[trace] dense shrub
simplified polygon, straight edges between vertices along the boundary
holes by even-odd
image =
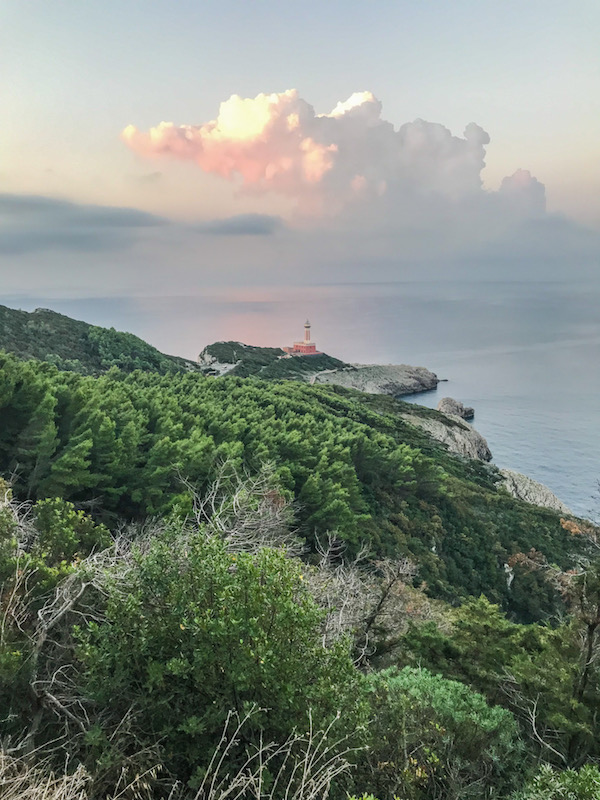
[[[596,765],[587,765],[578,770],[571,770],[557,771],[547,765],[543,765],[539,772],[528,785],[525,791],[515,796],[515,800],[597,800],[600,796],[600,771]]]
[[[596,618],[600,607],[596,566],[591,565],[580,577],[571,576],[569,583],[574,592],[586,586],[586,598],[579,596],[572,606],[573,614],[555,625],[523,625],[509,621],[499,608],[483,598],[470,600],[450,615],[451,625],[442,630],[434,623],[410,625],[398,648],[404,663],[419,664],[469,685],[486,696],[489,702],[501,704],[515,713],[529,747],[539,759],[550,761],[557,767],[581,765],[587,759],[600,757],[600,747],[596,721],[600,712],[600,673],[594,659],[589,656],[598,646],[598,626]]]
[[[513,716],[503,708],[489,706],[483,697],[462,684],[435,675],[423,669],[405,668],[401,671],[393,668],[368,676],[371,705],[371,722],[369,729],[368,765],[359,770],[359,785],[366,786],[380,797],[390,798],[397,795],[405,800],[465,800],[469,798],[504,798],[522,782],[524,751]]]
[[[190,539],[166,534],[137,556],[137,566],[125,593],[116,585],[109,596],[105,622],[79,629],[79,656],[83,672],[81,688],[116,728],[131,709],[136,717],[134,746],[159,744],[166,767],[181,780],[199,779],[218,740],[230,710],[242,715],[255,706],[261,711],[246,728],[249,739],[282,742],[295,730],[306,731],[311,713],[314,729],[322,729],[341,711],[344,729],[352,733],[363,721],[364,704],[361,700],[361,675],[354,669],[345,641],[324,649],[320,635],[322,613],[305,589],[301,564],[274,550],[263,549],[256,555],[228,553],[222,541],[200,535]],[[110,727],[100,727],[94,740],[93,759],[121,759],[123,754],[110,752]]]

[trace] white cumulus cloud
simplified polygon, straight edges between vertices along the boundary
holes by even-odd
[[[527,170],[518,169],[514,174],[503,179],[499,192],[500,196],[507,199],[511,208],[517,211],[532,216],[544,216],[546,209],[545,187]]]
[[[261,94],[254,98],[244,98],[234,95],[221,104],[216,119],[200,125],[178,125],[165,121],[145,132],[130,124],[123,132],[121,137],[137,153],[146,157],[167,156],[196,163],[204,171],[239,181],[247,190],[276,192],[293,197],[302,210],[335,213],[363,201],[386,196],[401,205],[430,197],[455,202],[482,192],[481,172],[485,164],[485,146],[490,142],[489,135],[473,121],[467,125],[462,136],[455,136],[443,125],[418,119],[396,128],[382,117],[382,104],[370,91],[357,92],[335,106],[330,113],[320,114],[293,89],[281,93]],[[543,186],[535,182],[518,190],[509,183],[503,194],[521,197]],[[523,209],[528,205],[521,199],[516,204]]]

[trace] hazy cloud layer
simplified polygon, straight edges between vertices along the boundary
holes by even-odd
[[[542,216],[546,210],[545,187],[527,170],[519,169],[511,176],[504,178],[499,190],[499,194],[506,199],[511,207],[527,216]]]
[[[54,249],[63,249],[79,251],[95,251],[119,249],[129,246],[136,238],[138,230],[166,225],[166,219],[135,209],[103,206],[82,205],[54,198],[32,195],[5,194],[0,194],[0,253],[15,254]]]
[[[180,236],[187,237],[194,233],[216,236],[268,236],[285,227],[279,217],[260,214],[248,214],[190,224],[178,223],[137,209],[79,204],[45,196],[0,193],[0,254],[15,255],[48,250],[67,250],[85,252],[96,252],[127,249],[143,238],[144,232],[167,227]]]
[[[248,98],[235,95],[221,104],[216,119],[206,123],[181,125],[163,122],[144,133],[131,124],[122,132],[122,140],[140,156],[153,159],[169,156],[231,181],[248,193],[274,194],[292,199],[297,211],[292,225],[277,237],[277,249],[265,254],[257,249],[258,270],[283,265],[280,276],[340,280],[420,277],[557,278],[575,273],[590,275],[598,271],[600,235],[558,215],[547,213],[545,185],[523,167],[503,179],[495,192],[483,188],[481,176],[491,136],[477,124],[469,121],[460,137],[452,134],[444,125],[419,119],[396,126],[382,117],[382,103],[369,92],[357,92],[325,114],[320,114],[294,90]],[[257,223],[261,233],[274,232],[270,222],[264,230],[262,220],[240,217],[238,222],[204,226],[205,232],[235,233],[238,224],[244,234]],[[250,247],[245,249],[239,262],[254,274]],[[227,252],[229,264],[237,261]]]
[[[453,205],[483,194],[481,178],[489,136],[479,125],[469,122],[461,136],[455,136],[443,125],[418,119],[396,128],[382,117],[382,104],[369,92],[358,92],[326,114],[319,115],[294,89],[281,93],[261,94],[254,98],[244,98],[234,95],[221,105],[216,119],[201,125],[178,125],[165,121],[143,133],[131,124],[122,132],[122,139],[137,153],[148,158],[166,156],[196,163],[201,169],[241,183],[247,190],[276,192],[293,197],[303,212],[332,214],[383,198],[388,212],[433,199],[439,205]],[[519,214],[536,214],[544,211],[544,187],[527,173],[520,170],[502,184],[501,195],[506,206],[513,205]]]
[[[494,191],[484,190],[481,177],[490,136],[472,121],[458,137],[441,124],[418,119],[396,127],[382,116],[382,104],[369,92],[358,92],[321,115],[294,90],[251,98],[232,97],[221,105],[216,120],[198,125],[163,123],[145,133],[130,125],[121,136],[136,153],[151,159],[171,157],[233,182],[247,193],[227,207],[268,213],[245,213],[219,219],[190,220],[191,192],[185,195],[185,223],[129,208],[83,205],[45,197],[0,194],[0,256],[21,255],[20,270],[7,271],[14,292],[27,280],[41,277],[52,286],[79,287],[93,292],[193,292],[208,285],[256,283],[307,283],[450,278],[519,279],[597,275],[600,250],[600,234],[546,211],[545,187],[526,169],[518,169]],[[177,181],[166,171],[150,171],[141,181],[158,187],[167,209],[184,171],[177,171]],[[283,209],[296,208],[294,219],[285,221]],[[210,207],[210,193],[197,206]],[[56,252],[43,259],[39,255],[43,250]]]
[[[233,236],[270,236],[285,227],[280,217],[262,214],[242,214],[226,218],[199,223],[193,227],[200,232],[212,235]]]

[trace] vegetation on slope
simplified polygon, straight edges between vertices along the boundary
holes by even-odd
[[[184,359],[163,354],[137,336],[91,325],[47,309],[38,309],[31,313],[0,306],[0,348],[22,359],[38,359],[52,364],[60,369],[88,375],[98,375],[115,366],[128,373],[136,369],[164,374],[198,369],[198,365]]]
[[[213,361],[234,366],[235,373],[230,370],[230,374],[236,374],[239,377],[246,377],[257,372],[281,358],[286,353],[280,348],[249,346],[243,343],[234,341],[222,341],[206,346],[200,355],[199,359],[208,364]]]
[[[242,377],[256,376],[265,379],[297,379],[305,380],[317,372],[348,367],[345,363],[324,353],[304,356],[285,357],[285,353],[281,348],[259,347],[247,345],[239,342],[230,341],[215,343],[207,346],[200,355],[200,360],[207,364],[213,359],[221,364],[230,364],[234,366],[226,373],[231,376]]]
[[[293,538],[286,529],[285,503],[268,481],[229,482],[196,498],[201,503],[192,522],[175,518],[121,531],[111,543],[106,531],[63,499],[44,500],[27,509],[15,503],[6,485],[0,486],[0,564],[3,623],[0,629],[0,700],[5,711],[0,721],[0,786],[14,788],[16,798],[46,788],[53,800],[118,797],[222,800],[232,792],[257,800],[347,798],[349,794],[411,800],[509,800],[570,797],[577,800],[596,798],[600,772],[588,762],[600,755],[594,723],[600,703],[599,667],[585,659],[586,610],[598,602],[598,581],[592,586],[585,572],[560,573],[573,599],[572,614],[553,629],[542,625],[521,626],[508,622],[496,607],[479,599],[456,611],[430,608],[415,614],[416,593],[404,583],[411,570],[401,561],[342,565],[335,545],[313,566],[294,558]],[[380,671],[379,645],[390,621],[403,621],[406,629],[392,666]],[[45,774],[47,767],[66,774],[62,779]],[[419,666],[402,665],[411,655]]]
[[[36,359],[52,364],[61,370],[97,376],[115,367],[127,373],[136,370],[166,374],[180,372],[211,372],[210,367],[185,359],[164,354],[135,335],[89,324],[41,307],[30,313],[0,305],[0,349],[12,354],[23,360]],[[286,354],[280,348],[256,347],[236,342],[217,342],[206,347],[201,355],[208,363],[212,358],[221,363],[234,365],[228,374],[240,377],[256,376],[266,379],[284,379],[307,380],[314,372],[345,367],[343,362],[325,354],[304,357],[280,358]]]
[[[214,379],[192,374],[161,375],[137,372],[127,375],[115,370],[97,379],[66,373],[36,362],[25,363],[0,355],[0,410],[4,423],[0,433],[0,471],[12,477],[18,496],[34,499],[57,496],[93,508],[100,519],[138,519],[176,509],[181,513],[191,510],[183,477],[201,490],[213,480],[217,466],[224,461],[255,471],[262,463],[273,462],[281,492],[296,501],[298,532],[313,549],[318,539],[332,533],[354,553],[366,545],[375,555],[408,555],[419,561],[419,581],[426,582],[430,594],[452,600],[483,593],[527,621],[550,614],[559,597],[535,574],[516,566],[510,591],[504,568],[513,554],[536,549],[562,568],[572,564],[572,550],[580,547],[553,512],[517,502],[496,487],[494,471],[480,464],[455,458],[405,421],[396,412],[404,407],[387,398],[366,400],[360,393],[329,386],[310,387],[292,382],[273,383],[230,377]]]
[[[265,367],[257,373],[257,377],[273,380],[282,379],[309,380],[312,375],[321,371],[348,368],[345,363],[324,353],[307,356],[296,356],[279,360]]]
[[[227,797],[261,800],[392,800],[596,800],[600,792],[600,587],[599,532],[588,525],[515,500],[498,488],[495,468],[458,458],[402,418],[406,403],[334,387],[259,380],[256,376],[288,378],[287,364],[310,364],[311,359],[284,359],[254,352],[245,366],[254,376],[214,378],[175,369],[125,335],[66,321],[63,336],[47,333],[52,347],[94,348],[85,362],[52,364],[0,354],[0,477],[0,525],[0,788],[8,800],[223,800]],[[14,346],[23,358],[41,344],[13,330]],[[411,414],[435,415],[434,411],[410,405]]]

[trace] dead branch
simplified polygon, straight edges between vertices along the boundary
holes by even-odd
[[[520,685],[515,676],[506,672],[501,687],[503,691],[511,701],[511,707],[514,713],[520,718],[533,741],[545,751],[552,753],[563,765],[568,766],[568,758],[556,748],[552,742],[558,744],[563,736],[564,732],[544,726],[540,726],[538,707],[539,701],[539,694],[534,698],[527,697],[521,690]]]
[[[402,612],[394,597],[394,592],[416,574],[416,568],[409,559],[389,560],[369,562],[367,547],[362,549],[351,563],[344,560],[344,544],[331,535],[326,543],[317,541],[317,550],[320,555],[320,562],[307,576],[308,587],[320,606],[327,611],[322,627],[322,639],[324,648],[343,636],[351,636],[354,643],[354,657],[357,665],[363,665],[374,652],[373,633],[382,623],[389,627],[391,616],[398,617]],[[394,620],[393,626],[397,627],[398,621]]]
[[[232,462],[227,461],[218,469],[216,477],[208,489],[203,494],[188,480],[180,475],[180,480],[192,495],[195,519],[199,527],[209,535],[217,535],[225,541],[230,552],[255,552],[265,547],[283,548],[291,556],[299,556],[305,548],[292,529],[293,511],[291,504],[277,488],[272,465],[264,465],[256,475],[251,475],[247,472],[240,473]]]
[[[193,800],[286,800],[326,800],[334,780],[350,769],[349,755],[360,749],[351,745],[349,736],[335,738],[334,729],[339,719],[339,713],[323,731],[315,731],[310,713],[308,731],[303,734],[292,734],[283,744],[259,742],[256,748],[247,752],[244,762],[236,771],[230,772],[228,765],[233,750],[239,745],[243,730],[260,710],[255,706],[243,716],[230,712],[226,720],[220,740],[214,752],[201,785]]]

